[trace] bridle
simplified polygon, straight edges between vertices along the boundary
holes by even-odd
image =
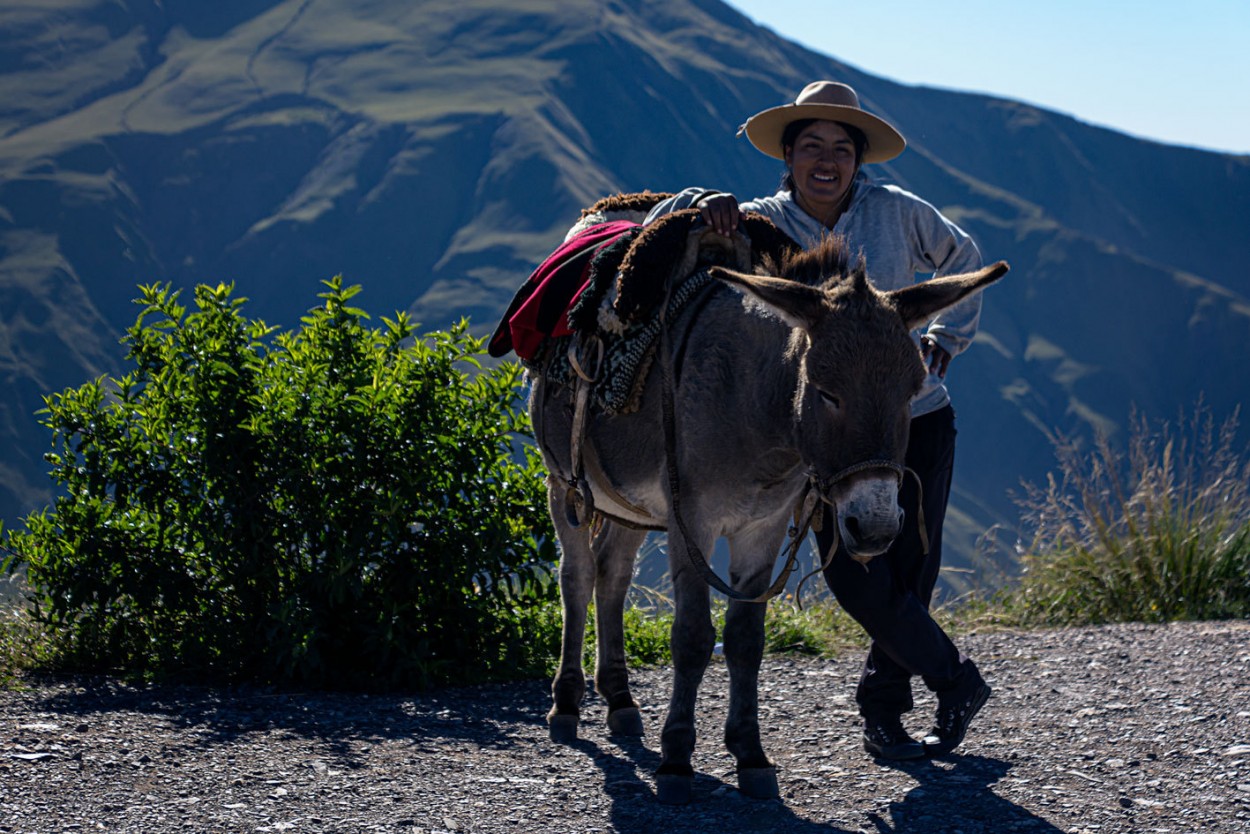
[[[903,467],[891,460],[883,459],[870,459],[850,466],[824,479],[820,478],[814,470],[809,470],[809,480],[807,489],[814,489],[823,502],[836,508],[836,504],[830,496],[834,485],[860,472],[881,469],[887,470],[894,474],[901,488],[902,478],[910,474],[917,489],[916,522],[923,556],[929,553],[929,543],[923,508],[923,484],[917,472],[909,467]],[[801,590],[806,581],[816,574],[824,572],[829,566],[839,546],[839,529],[835,523],[833,530],[833,540],[821,565],[801,578],[795,592],[796,603],[801,610]],[[820,519],[816,518],[815,522],[809,521],[806,528],[820,532]],[[787,562],[786,575],[794,569]],[[860,561],[864,568],[868,570],[867,563]],[[816,508],[824,511],[819,501]],[[796,530],[792,526],[791,536]]]
[[[884,459],[870,459],[849,466],[823,479],[813,470],[809,470],[809,481],[826,503],[835,504],[829,497],[834,486],[842,481],[862,472],[880,469],[889,470],[901,484],[902,478],[907,470],[892,460]]]
[[[781,593],[798,566],[798,553],[809,531],[822,529],[824,503],[836,507],[831,493],[837,484],[861,472],[882,469],[890,471],[901,485],[905,472],[911,472],[920,488],[920,479],[915,473],[888,459],[870,459],[853,464],[823,479],[812,470],[794,508],[794,521],[788,532],[790,541],[785,550],[786,564],[769,588],[757,596],[751,596],[736,590],[717,575],[687,530],[681,509],[680,479],[676,464],[677,452],[674,373],[670,328],[667,320],[668,304],[673,282],[670,281],[664,302],[660,309],[661,327],[660,363],[662,374],[662,406],[665,441],[665,455],[672,513],[691,567],[708,585],[734,601],[750,603],[765,603]],[[803,577],[796,590],[796,602],[800,597],[801,588],[808,578],[828,568],[838,548],[838,529],[835,521],[833,542],[820,567]],[[924,551],[929,550],[922,517],[920,527]]]

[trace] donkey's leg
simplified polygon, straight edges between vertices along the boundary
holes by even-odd
[[[764,629],[766,604],[731,601],[728,606],[723,639],[727,669],[730,677],[729,707],[725,728],[725,744],[736,760],[740,792],[756,798],[776,798],[779,793],[775,768],[763,749],[760,736],[758,708],[758,681],[765,640]],[[754,597],[763,593],[770,586],[777,535],[771,529],[765,534],[741,536],[730,540],[731,557],[730,582],[736,590]]]
[[[553,684],[553,705],[548,715],[551,740],[561,743],[570,743],[576,739],[580,706],[585,693],[586,684],[582,661],[587,613],[595,583],[595,560],[587,527],[574,528],[566,521],[564,487],[549,479],[548,498],[551,515],[560,545],[559,586],[563,612],[561,659]]]
[[[671,634],[671,647],[673,662],[673,683],[670,703],[661,738],[661,764],[657,772],[657,796],[660,801],[670,804],[682,804],[690,801],[693,781],[692,757],[696,738],[696,721],[695,712],[697,692],[711,655],[715,640],[715,630],[711,620],[709,586],[691,566],[680,537],[670,532],[670,573],[673,584],[675,613]],[[699,541],[706,554],[710,548],[712,541]]]
[[[604,530],[592,541],[597,568],[594,592],[596,606],[597,646],[595,681],[596,689],[608,704],[608,728],[614,735],[641,736],[644,730],[639,709],[630,692],[624,643],[623,612],[626,598],[633,576],[635,557],[646,536],[646,531],[630,529],[607,521]]]

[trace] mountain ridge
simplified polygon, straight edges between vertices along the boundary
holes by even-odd
[[[469,314],[478,333],[488,332],[527,273],[552,249],[583,207],[610,193],[708,186],[750,197],[774,192],[782,169],[733,134],[746,115],[789,100],[812,78],[834,78],[854,85],[867,107],[896,123],[911,143],[904,155],[871,173],[922,195],[973,234],[987,260],[1007,258],[1014,272],[987,296],[978,344],[953,365],[951,382],[961,429],[955,493],[962,524],[957,563],[978,563],[977,531],[1017,521],[1009,491],[1050,469],[1049,435],[1122,431],[1132,407],[1170,419],[1202,397],[1218,416],[1232,412],[1250,390],[1231,370],[1250,332],[1250,229],[1250,158],[1152,143],[1006,98],[898,84],[786,41],[716,0],[623,3],[616,0],[436,0],[415,6],[394,0],[295,0],[222,3],[60,0],[53,8],[0,11],[0,175],[0,366],[13,394],[0,407],[0,430],[12,451],[0,458],[0,519],[12,520],[51,498],[39,457],[48,440],[32,417],[44,394],[120,369],[124,351],[116,341],[134,317],[135,284],[237,282],[249,315],[289,328],[315,299],[320,280],[338,273],[366,287],[361,303],[380,314],[404,309],[433,329]]]

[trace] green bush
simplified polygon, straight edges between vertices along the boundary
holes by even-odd
[[[357,687],[422,686],[544,671],[552,652],[550,639],[536,639],[532,629],[549,629],[556,588],[549,571],[555,554],[540,463],[525,438],[531,429],[516,400],[520,370],[514,363],[480,371],[480,341],[468,335],[466,323],[418,338],[405,315],[372,330],[350,302],[359,290],[335,278],[297,331],[282,333],[243,316],[232,286],[196,287],[194,312],[188,313],[168,287],[141,287],[142,312],[126,336],[133,369],[118,379],[103,379],[46,398],[43,423],[53,431],[52,476],[62,489],[53,507],[25,519],[26,530],[7,534],[11,565],[26,564],[34,617],[58,637],[58,661],[69,668],[121,671],[138,675]]]
[[[1003,598],[1004,605],[1026,623],[1063,625],[1129,621],[1155,622],[1250,617],[1250,461],[1235,451],[1236,414],[1218,426],[1200,405],[1193,416],[1152,429],[1144,419],[1134,418],[1126,457],[1116,452],[1106,437],[1100,438],[1092,451],[1084,453],[1075,443],[1061,442],[1057,446],[1061,474],[1051,476],[1045,488],[1030,487],[1021,504],[1032,539],[1023,552],[1021,585]]]

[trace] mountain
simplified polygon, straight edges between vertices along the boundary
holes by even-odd
[[[978,572],[949,574],[953,589],[997,579],[1011,564],[977,552],[977,538],[996,523],[1010,535],[1019,515],[1009,493],[1052,468],[1052,435],[1123,431],[1131,409],[1169,419],[1203,399],[1217,417],[1228,414],[1250,394],[1243,363],[1250,334],[1250,159],[1147,142],[1012,100],[897,84],[783,40],[717,0],[216,0],[51,0],[0,8],[0,367],[9,394],[0,404],[0,516],[8,524],[52,497],[41,457],[50,440],[33,415],[46,394],[122,368],[120,336],[136,315],[136,284],[235,281],[251,315],[290,328],[314,301],[322,280],[338,273],[364,286],[361,304],[378,315],[408,309],[429,329],[469,315],[478,333],[490,330],[516,288],[585,207],[606,194],[704,185],[750,197],[775,191],[781,168],[734,134],[747,115],[791,99],[810,79],[831,78],[853,84],[867,108],[893,121],[910,140],[909,150],[874,174],[923,195],[974,235],[987,259],[1007,258],[1014,271],[986,295],[980,343],[955,361],[950,379],[959,415],[960,446],[948,539],[952,567],[975,565]]]

